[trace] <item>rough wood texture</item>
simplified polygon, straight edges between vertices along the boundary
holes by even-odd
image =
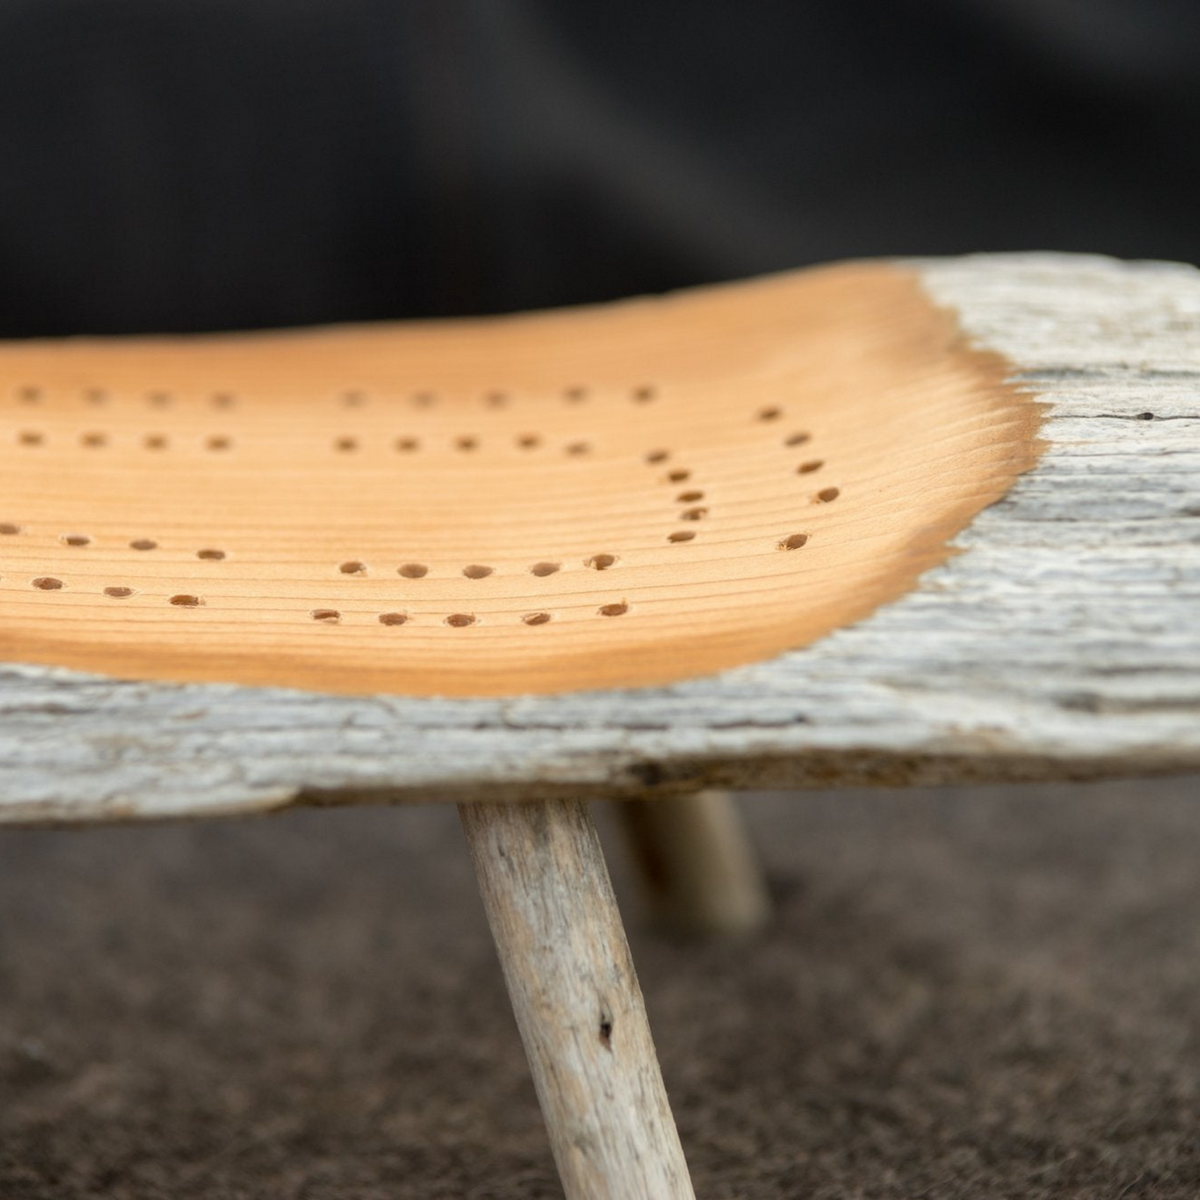
[[[956,539],[960,554],[925,574],[913,591],[852,626],[774,660],[666,687],[494,700],[356,699],[212,685],[167,686],[116,682],[60,670],[12,666],[0,670],[0,814],[9,821],[74,821],[261,810],[297,803],[573,796],[633,796],[720,786],[737,788],[1047,778],[1196,769],[1200,762],[1200,273],[1189,267],[1076,256],[1019,254],[919,263],[924,285],[938,302],[955,310],[968,336],[1011,359],[1015,379],[1047,404],[1046,454],[1003,500],[986,510]]]
[[[631,846],[653,921],[669,930],[690,935],[736,935],[759,929],[769,917],[770,908],[765,879],[733,797],[725,792],[709,790],[687,796],[663,796],[650,800],[633,800],[617,805],[617,812]]]
[[[462,805],[460,811],[485,906],[568,1200],[627,1197],[631,1200],[684,1200],[694,1194],[657,1062],[642,996],[594,826],[584,802],[554,800],[542,803]]]

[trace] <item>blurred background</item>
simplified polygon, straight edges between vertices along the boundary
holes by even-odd
[[[500,311],[605,299],[848,257],[1050,248],[1200,261],[1200,4],[1195,0],[605,0],[0,0],[0,336],[213,329]],[[1154,1197],[1200,1196],[1200,829],[1196,779],[1046,787],[751,796],[744,803],[777,903],[772,926],[746,943],[677,945],[644,928],[624,849],[603,824],[664,1069],[699,1194],[711,1197]],[[261,821],[0,835],[0,1198],[552,1198],[557,1178],[453,810],[314,810]]]
[[[0,15],[0,335],[187,330],[500,311],[611,298],[847,257],[1045,248],[1200,261],[1200,6],[1193,0],[681,0],[580,2],[521,0],[4,0]]]

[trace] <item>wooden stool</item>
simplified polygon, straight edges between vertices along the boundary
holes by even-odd
[[[745,930],[765,915],[764,889],[722,789],[1064,778],[1193,769],[1200,763],[1200,412],[1200,274],[1190,268],[1074,256],[1023,255],[837,266],[597,308],[481,320],[209,336],[33,341],[0,345],[0,598],[0,821],[56,824],[258,812],[307,803],[450,801],[459,809],[567,1195],[685,1197],[692,1189],[657,1065],[638,984],[586,801],[620,798],[647,886],[663,919],[704,929]]]

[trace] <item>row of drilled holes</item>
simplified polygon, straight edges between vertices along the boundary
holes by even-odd
[[[561,390],[560,398],[569,403],[578,403],[590,399],[594,393],[587,387],[576,385]],[[507,406],[514,398],[513,393],[497,390],[484,392],[481,399],[488,407],[499,408]],[[25,386],[17,390],[16,397],[21,403],[36,404],[46,398],[46,392],[37,386]],[[346,390],[336,400],[346,407],[361,407],[369,401],[367,392],[356,390]],[[651,385],[640,385],[630,390],[629,397],[636,403],[649,403],[658,397],[657,389]],[[171,392],[154,391],[146,394],[144,399],[150,406],[160,408],[170,407],[176,398]],[[418,407],[427,408],[436,405],[441,397],[434,391],[418,391],[409,396],[409,401]],[[220,409],[230,409],[240,402],[234,393],[218,392],[208,398],[210,405]],[[92,404],[105,404],[110,398],[110,393],[101,388],[89,388],[82,393],[85,400]]]
[[[88,431],[78,435],[77,444],[86,449],[103,449],[113,444],[107,433],[100,431]],[[47,445],[49,440],[44,432],[39,430],[22,430],[17,433],[17,444],[29,448],[39,448]],[[340,435],[331,440],[331,448],[340,453],[353,453],[362,448],[362,440],[350,435]],[[231,450],[235,442],[230,435],[217,434],[206,437],[203,442],[203,449],[219,452]],[[145,434],[141,440],[142,447],[149,450],[168,450],[171,443],[166,434]],[[516,447],[523,450],[535,450],[546,444],[539,434],[518,434],[513,440]],[[462,435],[454,437],[450,444],[457,451],[468,453],[480,448],[480,439],[472,435]],[[420,439],[406,435],[394,439],[393,448],[398,453],[412,453],[421,449]],[[562,451],[568,455],[578,457],[592,453],[592,446],[589,442],[576,440],[565,444]]]
[[[584,560],[583,566],[598,571],[609,570],[618,561],[615,555],[599,554]],[[420,563],[407,563],[397,568],[397,573],[405,578],[418,579],[428,576],[428,566]],[[561,570],[561,563],[544,561],[527,568],[530,574],[544,578]],[[481,564],[470,564],[461,570],[466,578],[477,579],[486,578],[494,573],[494,568]],[[339,564],[339,571],[346,575],[367,575],[367,565],[360,560],[349,560]],[[90,545],[93,539],[83,534],[64,534],[59,539],[66,545],[80,547]],[[794,534],[777,543],[780,549],[796,549],[807,542],[807,534]],[[222,560],[227,556],[223,550],[207,548],[196,551],[196,557],[203,560]],[[131,549],[146,551],[157,548],[157,543],[150,539],[136,539],[128,544]],[[61,586],[61,582],[45,577],[33,581],[35,586],[53,589]],[[0,534],[15,534],[21,532],[21,527],[9,523],[1,523]]]
[[[582,561],[585,567],[599,571],[610,569],[618,562],[617,556],[607,553],[598,553]],[[430,570],[424,563],[403,563],[396,572],[405,578],[416,579],[427,576]],[[561,570],[562,563],[541,560],[528,568],[529,573],[539,577],[549,576]],[[80,533],[61,534],[58,540],[65,545],[80,548],[94,544],[92,536]],[[493,574],[495,568],[482,564],[468,564],[460,572],[469,579],[481,579]],[[366,575],[368,570],[367,564],[359,560],[346,560],[339,565],[339,571],[346,575]],[[144,552],[158,549],[158,544],[154,539],[140,538],[126,543],[130,549]],[[223,549],[205,548],[194,552],[199,560],[224,560],[227,556]],[[0,535],[17,535],[24,532],[22,526],[4,521],[0,526]]]
[[[201,597],[191,594],[177,594],[168,598],[168,604],[179,607],[199,607],[205,603]],[[341,619],[341,611],[331,608],[311,609],[310,616],[314,620],[326,623],[335,623]],[[64,586],[63,581],[55,577],[42,576],[32,580],[32,587],[47,591],[61,590]],[[478,623],[474,614],[454,613],[444,618],[444,623],[453,627],[463,627]],[[597,610],[597,615],[609,617],[625,614],[630,606],[625,602],[615,602],[600,606]],[[135,595],[135,589],[124,586],[108,586],[103,589],[103,594],[111,598],[124,599]],[[405,624],[411,619],[408,614],[397,612],[379,614],[378,620],[381,624],[390,625]],[[523,614],[521,621],[529,625],[547,624],[552,618],[548,612],[541,611]]]
[[[478,618],[472,613],[453,613],[443,618],[442,623],[454,627],[465,627],[479,623]],[[596,615],[611,617],[623,615],[629,611],[629,604],[623,601],[602,605],[596,611]],[[313,620],[323,623],[338,623],[341,618],[341,611],[334,609],[314,609],[310,614]],[[550,623],[553,618],[548,611],[536,611],[523,614],[520,619],[526,625],[536,626]],[[391,612],[378,615],[379,623],[387,625],[397,625],[409,623],[412,619],[409,614],[401,612]]]
[[[112,444],[109,435],[101,431],[86,431],[78,435],[78,445],[90,449],[102,449]],[[37,430],[20,430],[17,434],[17,444],[28,447],[40,447],[48,444],[45,432]],[[333,449],[342,453],[355,452],[362,447],[361,439],[351,435],[338,435],[331,443]],[[226,434],[213,434],[204,439],[204,448],[211,451],[225,451],[233,448],[233,438]],[[421,439],[404,434],[394,440],[393,447],[397,452],[412,453],[421,450]],[[471,452],[480,448],[480,439],[474,435],[458,435],[452,439],[451,446],[461,452]],[[540,434],[525,433],[515,436],[514,443],[519,449],[534,450],[545,444]],[[166,450],[171,444],[165,434],[154,433],[143,436],[141,444],[145,449]],[[591,443],[577,440],[565,444],[563,452],[573,456],[582,456],[592,452]],[[667,461],[670,451],[655,448],[644,455],[647,464],[654,465]],[[797,473],[807,473],[823,467],[823,460],[808,460],[797,467]],[[785,445],[796,445],[808,440],[808,434],[785,438]],[[673,471],[667,478],[674,482],[688,477]]]

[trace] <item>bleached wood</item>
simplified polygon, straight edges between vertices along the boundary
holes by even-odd
[[[768,894],[762,872],[733,797],[726,792],[709,790],[692,795],[630,801],[617,806],[654,921],[676,932],[701,935],[737,935],[762,927],[769,914]]]
[[[461,818],[567,1200],[622,1198],[633,1200],[683,1200],[694,1195],[653,1046],[643,1000],[595,828],[584,802],[556,800],[525,804],[480,803],[460,806]]]
[[[483,700],[328,697],[273,689],[121,683],[57,669],[0,667],[0,819],[13,822],[86,821],[268,810],[298,803],[634,796],[718,787],[789,787],[1082,777],[1200,769],[1200,333],[1200,273],[1191,267],[1060,255],[1014,255],[921,262],[924,285],[937,302],[955,309],[968,335],[1012,360],[1016,377],[1047,404],[1046,454],[1001,502],[984,511],[956,540],[960,554],[924,575],[916,589],[861,622],[770,661],[667,687]]]

